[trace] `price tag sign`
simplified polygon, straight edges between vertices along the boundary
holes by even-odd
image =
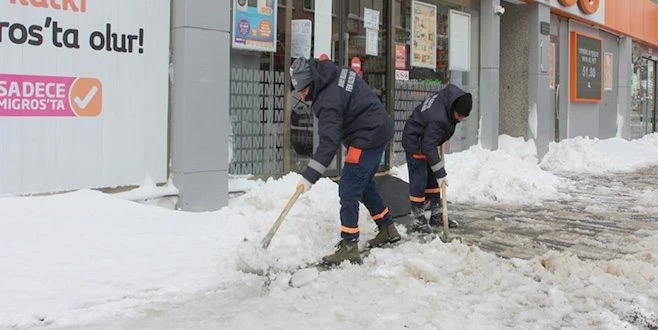
[[[405,70],[395,70],[395,79],[397,80],[408,81],[409,79],[409,71]]]

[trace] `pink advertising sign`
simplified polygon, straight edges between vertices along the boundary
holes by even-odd
[[[98,79],[92,78],[62,77],[50,76],[0,74],[0,116],[23,117],[96,117],[102,112],[102,84]]]

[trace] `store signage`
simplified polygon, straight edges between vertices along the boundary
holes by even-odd
[[[602,42],[599,38],[582,34],[572,30],[570,48],[571,52],[570,57],[571,62],[570,83],[571,100],[577,102],[597,102],[601,100],[602,92]]]
[[[532,0],[541,3],[573,16],[582,18],[588,21],[594,22],[605,26],[606,0]]]
[[[582,13],[587,15],[591,15],[597,12],[600,4],[600,0],[557,0],[561,5],[565,7],[570,7],[577,4]]]

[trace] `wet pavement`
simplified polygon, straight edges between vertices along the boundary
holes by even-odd
[[[559,190],[571,197],[560,200],[544,202],[540,205],[524,206],[471,205],[451,203],[448,208],[450,216],[460,222],[461,226],[450,231],[452,235],[460,236],[464,243],[480,247],[483,250],[493,252],[502,257],[528,259],[551,250],[568,251],[583,259],[611,259],[635,252],[637,242],[644,238],[658,232],[658,202],[655,198],[658,187],[658,167],[652,167],[629,173],[602,175],[593,175],[563,176],[572,182]],[[653,200],[647,201],[646,192],[652,192]]]

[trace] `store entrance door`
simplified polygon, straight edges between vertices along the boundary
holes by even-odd
[[[560,16],[552,14],[550,24],[550,43],[548,48],[549,56],[549,87],[551,91],[550,105],[554,113],[554,141],[558,142],[562,139],[566,137],[569,101],[568,94],[568,65],[560,65],[563,63],[568,63],[569,37],[569,20]]]
[[[656,61],[650,58],[642,57],[634,63],[633,69],[632,86],[632,102],[631,125],[631,138],[639,138],[645,135],[658,131],[658,120],[656,112],[656,79],[657,65]]]

